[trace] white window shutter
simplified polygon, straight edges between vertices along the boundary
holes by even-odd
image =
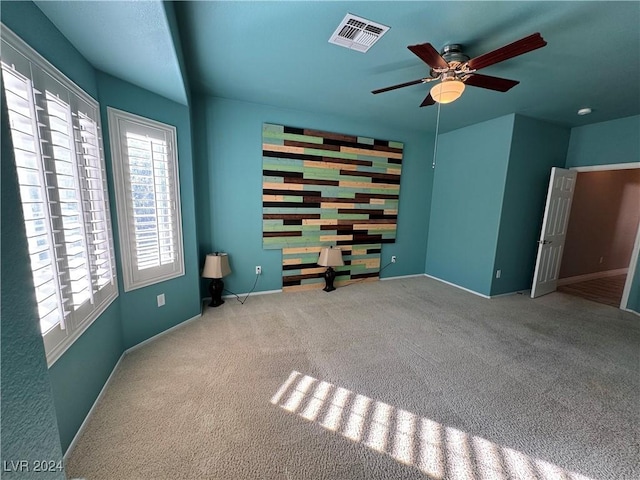
[[[136,289],[183,275],[184,271],[178,168],[176,153],[176,131],[174,127],[109,107],[108,112],[113,164],[116,183],[116,201],[121,249],[122,253],[125,291]]]
[[[56,361],[118,295],[114,264],[114,257],[103,150],[101,144],[98,103],[89,96],[10,31],[2,25],[2,44],[0,54],[3,82],[9,115],[15,159],[41,329],[49,365]]]

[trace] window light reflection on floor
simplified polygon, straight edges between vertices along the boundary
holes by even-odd
[[[414,467],[435,479],[470,480],[506,480],[511,478],[524,479],[553,480],[561,478],[567,480],[592,480],[581,474],[572,472],[546,461],[531,457],[523,453],[417,415],[324,381],[293,371],[271,399],[271,403],[349,439],[362,444],[375,451],[388,455],[400,463]]]

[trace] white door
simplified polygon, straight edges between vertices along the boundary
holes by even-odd
[[[556,290],[563,251],[577,174],[575,171],[553,167],[552,169],[540,238],[531,294],[532,299],[552,292]]]

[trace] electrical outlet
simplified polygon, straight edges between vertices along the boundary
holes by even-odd
[[[394,255],[392,256],[391,257],[391,263],[396,263],[397,259],[398,258]]]
[[[260,266],[256,266],[255,269],[256,275],[261,275],[262,273],[262,267]]]
[[[157,306],[160,307],[164,306],[165,304],[165,295],[164,293],[157,296]]]
[[[499,268],[496,272],[496,279],[497,279],[501,278],[501,271]]]

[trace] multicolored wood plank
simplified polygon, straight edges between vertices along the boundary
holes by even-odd
[[[289,290],[295,287],[308,288],[313,284],[323,285],[322,273],[326,270],[316,264],[320,247],[332,245],[342,247],[345,266],[339,268],[336,283],[377,276],[380,266],[380,245],[395,242],[403,147],[402,143],[271,124],[263,124],[263,246],[267,249],[283,249],[283,287]],[[307,249],[305,255],[298,254]]]
[[[322,246],[311,246],[307,247],[283,248],[283,291],[303,290],[324,287],[325,283],[323,275],[327,267],[318,266],[317,262]],[[345,266],[335,267],[336,275],[335,285],[339,286],[357,281],[370,280],[375,280],[379,278],[381,244],[371,244],[367,245],[344,245],[340,247]]]

